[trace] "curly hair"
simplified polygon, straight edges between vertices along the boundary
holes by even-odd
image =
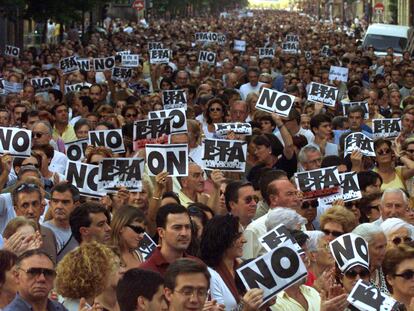
[[[104,245],[94,242],[82,244],[64,257],[59,263],[57,267],[57,275],[55,284],[57,292],[65,298],[78,299],[85,297],[95,297],[102,293],[108,283],[108,279],[117,267],[118,260],[117,256],[111,249]]]
[[[221,106],[222,112],[222,122],[225,122],[225,118],[227,113],[227,109],[225,104],[224,101],[219,98],[215,97],[215,98],[210,99],[207,104],[207,107],[205,111],[205,117],[206,121],[208,124],[212,124],[213,120],[211,119],[210,112],[211,106],[214,104],[218,104]]]
[[[341,225],[344,231],[344,233],[348,233],[352,231],[357,225],[357,220],[352,212],[341,206],[333,206],[325,211],[325,213],[321,215],[320,222],[320,227],[323,228],[329,222],[333,222],[337,223]]]
[[[201,240],[200,254],[201,259],[209,266],[214,268],[218,266],[222,260],[226,250],[228,250],[240,236],[239,228],[240,226],[238,217],[229,214],[222,216],[215,216],[209,221],[204,229]]]

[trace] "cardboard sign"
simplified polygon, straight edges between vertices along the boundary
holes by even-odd
[[[397,118],[391,118],[387,119],[383,118],[385,119],[374,119],[372,120],[373,126],[373,139],[381,137],[386,138],[393,138],[397,137],[400,133],[401,131],[401,120]]]
[[[20,93],[23,89],[23,83],[14,82],[10,82],[6,80],[3,80],[4,92],[6,94],[16,93]]]
[[[329,80],[331,81],[335,81],[335,80],[344,82],[345,83],[347,82],[348,78],[348,73],[349,69],[345,67],[330,66],[329,76]]]
[[[372,139],[365,135],[361,132],[356,132],[349,134],[345,139],[345,143],[344,147],[345,151],[345,156],[352,153],[353,150],[358,150],[365,156],[370,156],[375,157],[376,155],[374,149],[374,143]]]
[[[148,50],[161,49],[163,49],[163,43],[161,42],[149,42],[148,45]]]
[[[350,107],[355,106],[359,106],[363,109],[365,113],[364,115],[364,119],[369,119],[369,109],[367,101],[362,101],[358,102],[341,102],[344,116],[348,116]]]
[[[216,61],[216,53],[207,51],[200,51],[198,61],[200,63],[207,63],[211,65],[214,65]]]
[[[77,187],[81,195],[96,198],[100,198],[106,194],[103,192],[99,192],[98,185],[98,180],[99,166],[95,165],[88,164],[77,161],[68,161],[66,171],[65,179],[70,183]]]
[[[204,151],[203,162],[204,169],[209,170],[219,169],[223,171],[241,172],[245,172],[246,161],[247,153],[247,144],[245,141],[229,140],[223,140],[205,139],[203,143],[204,147]]]
[[[247,264],[236,270],[243,283],[247,289],[260,288],[264,290],[263,304],[267,302],[274,297],[278,293],[294,284],[307,275],[307,270],[302,260],[296,250],[294,245],[289,239],[283,242],[276,248],[260,257],[253,260]]]
[[[268,232],[259,238],[259,241],[265,249],[269,252],[274,249],[278,247],[279,245],[287,240],[289,240],[294,244],[296,251],[300,254],[305,254],[304,250],[302,249],[286,227],[285,225],[281,224],[280,224],[272,230]]]
[[[170,50],[168,49],[154,49],[149,51],[150,55],[150,63],[153,64],[167,63],[169,62],[170,54]]]
[[[188,145],[186,144],[156,145],[158,144],[148,144],[145,146],[146,150],[146,162],[148,166],[149,170],[148,176],[155,176],[163,171],[167,171],[169,176],[188,176]]]
[[[74,141],[69,143],[65,143],[66,155],[70,161],[80,161],[84,160],[86,147],[88,146],[88,139],[82,139],[80,140]]]
[[[124,187],[129,191],[134,192],[138,192],[142,191],[142,175],[144,171],[144,159],[140,158],[105,158],[100,161],[99,166],[99,180],[98,187],[100,191],[111,192],[117,192],[120,187]]]
[[[220,44],[224,44],[226,40],[226,39],[225,35],[219,33],[209,32],[200,32],[195,34],[195,41],[202,42],[216,42]]]
[[[76,58],[76,61],[79,68],[79,70],[84,71],[91,71],[91,63],[90,59],[86,58],[80,59],[81,58]]]
[[[68,74],[79,70],[79,67],[76,58],[76,56],[72,56],[70,57],[64,58],[60,60],[59,65],[60,69],[62,70],[64,74]]]
[[[129,81],[132,77],[132,68],[114,67],[112,70],[112,80],[117,81]]]
[[[339,188],[340,182],[339,173],[336,166],[331,166],[333,167],[329,167],[308,171],[295,173],[295,182],[297,186],[303,193],[303,199],[311,199],[325,196],[340,192],[340,186]]]
[[[117,52],[116,53],[117,56],[127,55],[131,53],[131,51],[129,50],[126,50]]]
[[[121,65],[125,67],[138,67],[139,65],[139,55],[137,54],[129,54],[127,55],[122,55],[121,60]]]
[[[320,53],[321,56],[324,57],[329,57],[331,52],[329,45],[324,45],[321,50]]]
[[[259,48],[259,57],[260,59],[267,58],[273,58],[275,53],[275,52],[274,48],[269,48],[263,47],[265,48]]]
[[[235,134],[248,135],[252,135],[252,128],[250,123],[216,123],[214,124],[215,128],[215,132],[218,137],[226,137],[230,132],[234,132]]]
[[[169,109],[186,107],[187,103],[187,101],[186,94],[184,90],[166,90],[162,92],[162,97],[163,101],[164,109]]]
[[[20,53],[20,48],[14,46],[8,45],[6,45],[4,54],[7,56],[9,56],[13,57],[18,58]]]
[[[294,104],[295,96],[267,88],[263,88],[259,96],[258,100],[256,104],[256,108],[269,113],[274,112],[279,115],[284,117],[288,117],[290,111]]]
[[[320,204],[328,205],[332,203],[337,200],[343,200],[346,202],[357,200],[362,198],[362,193],[360,189],[359,183],[356,172],[348,172],[344,173],[339,173],[340,181],[340,189],[339,193],[327,197],[319,198]]]
[[[187,133],[187,129],[186,114],[185,108],[178,108],[174,109],[155,111],[151,111],[148,115],[149,119],[166,118],[171,118],[171,134],[176,133]]]
[[[242,40],[234,40],[234,45],[233,50],[236,51],[245,52],[246,48],[246,41]]]
[[[369,258],[368,243],[361,236],[351,233],[347,233],[340,236],[334,240],[330,242],[329,246],[332,254],[341,272],[345,272],[357,265],[362,266],[369,270]]]
[[[294,35],[290,34],[291,35],[287,35],[285,39],[286,42],[299,42],[299,37],[298,35]]]
[[[0,127],[0,154],[8,154],[12,156],[27,157],[31,156],[31,147],[32,145],[31,143],[32,131],[20,128],[8,127]]]
[[[88,87],[88,88],[92,85],[90,84],[85,82],[83,83],[78,83],[70,85],[65,85],[65,94],[72,92],[78,92],[84,87]]]
[[[395,299],[388,295],[382,292],[377,288],[371,284],[361,279],[359,279],[353,288],[347,299],[347,301],[357,309],[363,311],[388,311],[397,310],[398,303]]]
[[[171,133],[171,118],[155,118],[153,119],[143,120],[134,122],[133,132],[134,150],[138,150],[144,148],[146,144],[168,144],[168,137]]]
[[[93,64],[94,71],[97,72],[102,72],[106,70],[110,70],[115,67],[116,64],[114,55],[110,57],[102,58],[95,58],[92,60]]]
[[[123,138],[122,129],[114,129],[110,130],[90,131],[88,133],[88,145],[97,146],[102,146],[112,150],[113,153],[125,153],[125,148]]]
[[[299,43],[297,42],[284,42],[282,45],[283,52],[285,53],[294,54],[298,53],[299,47]]]
[[[317,102],[321,102],[328,106],[332,107],[336,107],[335,106],[339,91],[336,87],[328,86],[329,85],[320,84],[315,82],[311,82],[310,89],[307,98],[308,100]]]
[[[32,78],[30,81],[31,84],[34,88],[36,93],[46,91],[52,88],[53,86],[52,78],[50,77],[46,77],[44,78]]]
[[[157,245],[145,231],[143,239],[140,241],[139,246],[138,248],[142,255],[144,259],[144,261],[148,259],[151,255],[157,246]]]

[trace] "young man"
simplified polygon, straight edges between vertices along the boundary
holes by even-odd
[[[312,117],[310,121],[310,127],[314,135],[315,135],[314,144],[318,145],[323,156],[338,155],[338,146],[328,141],[331,139],[332,133],[332,126],[330,117],[324,114],[319,114]]]
[[[251,183],[244,183],[240,181],[231,181],[227,186],[224,194],[225,198],[226,207],[229,213],[235,216],[239,217],[240,223],[245,229],[250,222],[251,222],[255,215],[257,207],[258,199],[256,195],[253,187]]]

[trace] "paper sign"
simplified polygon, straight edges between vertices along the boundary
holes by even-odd
[[[162,96],[164,108],[165,109],[181,108],[184,107],[186,108],[187,102],[186,94],[184,90],[166,90],[162,92]]]
[[[20,93],[23,89],[23,83],[14,82],[10,82],[6,80],[3,80],[4,92],[5,94],[9,94],[13,93],[15,94]]]
[[[147,260],[151,255],[155,249],[156,249],[157,245],[145,231],[143,239],[141,240],[139,244],[139,248],[138,248],[144,259],[145,260]]]
[[[131,51],[129,50],[126,50],[122,51],[116,52],[116,55],[120,56],[124,55],[127,55],[131,53]]]
[[[152,64],[167,63],[169,62],[170,54],[170,50],[168,49],[155,49],[149,51],[150,55],[150,63]]]
[[[311,82],[310,89],[307,98],[308,100],[317,102],[321,102],[328,106],[333,107],[335,107],[336,102],[338,95],[339,90],[335,87],[330,86],[313,82]]]
[[[303,193],[303,198],[306,200],[325,196],[340,192],[339,191],[340,189],[340,182],[339,173],[337,167],[333,166],[309,171],[295,173],[295,181],[297,186]]]
[[[72,92],[78,92],[84,87],[88,87],[88,88],[92,85],[90,84],[85,82],[83,83],[78,83],[70,85],[65,85],[65,94]]]
[[[34,88],[36,93],[46,91],[52,88],[53,86],[52,78],[50,77],[46,77],[44,78],[34,78],[30,79],[31,84]]]
[[[356,132],[349,134],[345,139],[345,143],[344,147],[345,151],[345,156],[352,153],[353,150],[358,150],[365,156],[370,156],[375,157],[376,155],[374,149],[374,143],[372,139],[360,132]]]
[[[161,49],[163,49],[163,43],[161,42],[149,42],[148,45],[148,50]]]
[[[200,32],[195,34],[195,41],[204,42],[216,42],[220,44],[224,44],[226,40],[226,39],[225,35],[219,33],[209,32]]]
[[[279,115],[284,117],[288,117],[290,111],[294,103],[295,96],[267,88],[263,88],[259,96],[258,100],[256,104],[256,108],[269,113],[274,112]]]
[[[321,50],[320,53],[321,56],[324,57],[329,57],[331,52],[329,45],[324,45]]]
[[[326,197],[320,198],[318,199],[320,204],[327,205],[331,204],[337,200],[342,200],[346,202],[357,200],[362,198],[362,193],[360,189],[358,178],[356,172],[348,172],[344,173],[339,173],[340,181],[340,189],[339,193]]]
[[[129,54],[127,55],[122,55],[121,62],[122,66],[125,67],[138,67],[139,65],[139,55],[137,54]]]
[[[259,238],[259,241],[265,249],[269,252],[278,247],[279,245],[287,240],[289,240],[294,244],[296,251],[300,254],[305,254],[304,250],[302,249],[286,227],[285,225],[281,224],[276,227]]]
[[[114,67],[112,70],[112,80],[117,81],[129,81],[132,77],[132,68]]]
[[[348,73],[349,69],[345,67],[330,66],[329,76],[329,80],[331,81],[335,81],[335,80],[344,82],[345,83],[347,82],[348,78]]]
[[[95,165],[88,164],[77,161],[67,161],[65,180],[77,187],[81,195],[90,197],[99,198],[105,196],[106,192],[98,192],[99,166]]]
[[[155,111],[151,111],[148,115],[149,119],[166,118],[171,118],[171,134],[176,133],[174,134],[181,133],[187,133],[187,131],[186,112],[184,108],[176,108],[178,109],[174,109]]]
[[[102,58],[95,58],[92,60],[95,73],[96,72],[102,72],[106,70],[110,70],[115,67],[116,64],[114,55],[110,57]]]
[[[200,51],[198,62],[201,63],[207,63],[211,65],[214,65],[216,61],[216,53],[207,51]]]
[[[66,155],[70,161],[80,161],[84,160],[86,147],[88,146],[88,139],[82,139],[80,140],[74,141],[69,143],[65,143]]]
[[[125,148],[123,138],[122,129],[114,129],[110,130],[88,131],[88,145],[97,146],[102,146],[112,150],[113,153],[125,153]]]
[[[397,118],[391,118],[387,119],[383,118],[385,119],[374,119],[372,120],[373,128],[373,138],[394,138],[398,136],[400,134],[401,130],[401,120]]]
[[[299,36],[297,35],[287,35],[285,39],[285,41],[290,42],[299,42]]]
[[[285,53],[294,54],[298,53],[299,47],[299,43],[297,42],[284,42],[282,45],[283,52]]]
[[[245,141],[229,140],[223,140],[205,139],[203,143],[204,145],[204,150],[203,163],[204,169],[209,170],[219,169],[222,171],[245,172],[246,161],[247,153],[247,144]]]
[[[148,144],[145,146],[146,150],[146,162],[148,166],[149,170],[148,176],[155,176],[160,173],[164,171],[168,171],[168,176],[188,176],[188,145],[186,144],[156,145],[158,144]]]
[[[143,120],[134,122],[133,132],[134,150],[138,150],[144,148],[146,144],[168,144],[168,137],[171,133],[171,126],[172,122],[171,118],[155,118],[153,119]]]
[[[351,233],[347,233],[340,236],[334,240],[330,242],[329,246],[332,254],[341,272],[345,272],[357,265],[365,267],[368,271],[369,267],[369,257],[368,244],[361,236]]]
[[[365,120],[369,119],[369,109],[367,101],[361,101],[357,102],[341,102],[343,110],[343,114],[346,116],[349,116],[349,111],[350,107],[355,106],[360,106],[364,111],[364,118]]]
[[[20,128],[8,127],[0,127],[0,154],[8,154],[12,156],[27,157],[31,156],[31,143],[32,131]]]
[[[6,45],[4,54],[7,56],[9,56],[13,57],[18,58],[20,53],[20,48],[14,46],[8,45]]]
[[[225,138],[228,134],[232,132],[236,134],[247,135],[252,135],[252,128],[250,123],[216,123],[214,124],[215,128],[215,132],[218,137],[220,137]]]
[[[275,52],[274,48],[267,48],[263,47],[265,48],[259,48],[259,57],[260,59],[267,58],[273,58]]]
[[[246,42],[243,40],[234,40],[234,49],[233,47],[234,51],[236,51],[245,52],[246,48]]]
[[[79,59],[81,58],[76,58],[76,61],[79,68],[79,70],[84,71],[91,71],[91,60],[87,58]]]
[[[144,159],[140,158],[105,158],[100,161],[99,166],[99,182],[98,187],[100,191],[111,192],[117,192],[120,187],[124,187],[131,192],[138,192],[142,191],[142,175],[144,171]]]
[[[353,288],[347,299],[348,302],[352,305],[358,310],[363,311],[389,311],[398,310],[399,303],[392,297],[382,292],[377,288],[370,283],[363,280],[359,279]]]
[[[78,64],[75,56],[71,56],[71,57],[64,58],[60,60],[59,65],[60,69],[62,70],[64,74],[68,74],[76,71],[79,70]]]

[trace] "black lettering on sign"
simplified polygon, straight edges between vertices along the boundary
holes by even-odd
[[[160,63],[168,63],[169,61],[170,51],[167,49],[155,49],[149,51],[150,55],[150,62],[151,64]]]
[[[132,68],[114,67],[112,70],[112,79],[116,81],[129,81],[132,77]]]
[[[134,150],[138,150],[144,148],[146,144],[164,144],[168,142],[168,137],[171,133],[172,118],[155,118],[153,119],[143,120],[134,122],[133,132]]]
[[[304,198],[308,199],[322,196],[321,190],[332,189],[329,191],[325,191],[324,194],[325,196],[339,191],[339,187],[340,183],[339,174],[337,167],[329,167],[325,168],[303,172],[295,173],[295,180],[297,185],[304,195]]]
[[[69,160],[74,161],[81,161],[84,157],[85,151],[88,144],[88,139],[81,139],[83,140],[79,140],[65,144],[66,154]]]
[[[278,247],[279,245],[287,240],[290,240],[295,246],[296,250],[299,254],[303,254],[304,252],[297,242],[293,237],[287,228],[282,224],[272,230],[268,232],[263,236],[259,238],[260,242],[267,251],[270,251]]]
[[[109,70],[115,67],[115,57],[111,56],[113,57],[101,58],[95,58],[93,59],[94,69],[97,72],[108,70]]]
[[[355,132],[357,133],[352,133],[348,135],[345,139],[345,156],[352,153],[352,151],[356,149],[360,150],[363,155],[368,156],[375,156],[374,145],[373,141],[367,136],[360,132]]]
[[[219,169],[225,171],[231,171],[244,172],[245,170],[247,151],[247,143],[243,141],[229,140],[224,140],[204,139],[204,155],[203,159],[204,169],[211,170],[215,169]]]
[[[184,144],[160,145],[150,144],[146,144],[146,162],[148,166],[149,170],[149,176],[155,176],[163,171],[167,171],[170,176],[188,176],[188,145]]]
[[[98,181],[99,167],[95,165],[92,165],[80,162],[68,161],[66,169],[66,174],[65,179],[69,182],[78,188],[81,195],[92,197],[101,197],[106,194],[98,191]]]
[[[335,87],[333,87],[313,82],[311,84],[309,93],[307,99],[311,101],[321,102],[328,106],[334,107],[335,106],[339,90]]]
[[[171,134],[173,133],[177,134],[178,133],[186,133],[187,131],[186,113],[184,108],[179,108],[175,109],[163,110],[157,111],[153,111],[149,112],[149,119],[166,118],[171,118]]]
[[[0,154],[9,154],[13,156],[29,157],[31,153],[31,131],[25,129],[0,127]]]
[[[271,59],[274,55],[274,49],[272,48],[259,48],[259,58],[265,58],[270,57]]]
[[[212,52],[204,51],[200,51],[198,62],[201,63],[203,63],[214,64],[216,59],[216,53]]]
[[[139,250],[143,256],[145,260],[150,257],[150,256],[155,249],[157,245],[156,244],[146,232],[145,231],[143,239],[140,241],[139,246]]]
[[[70,57],[64,58],[60,60],[60,69],[65,73],[70,73],[79,70],[75,55]]]
[[[224,137],[231,132],[238,134],[248,135],[252,135],[252,131],[251,124],[249,123],[215,123],[215,130],[216,134],[220,137]]]
[[[46,78],[33,78],[31,79],[31,83],[37,93],[43,91],[48,90],[53,87],[53,85],[52,78],[48,77],[44,77]]]
[[[91,69],[91,64],[89,59],[76,59],[77,65],[78,63],[79,70],[84,71],[90,71]]]
[[[162,92],[164,108],[166,106],[173,106],[183,104],[187,104],[186,94],[184,90],[166,90]]]
[[[5,54],[6,56],[19,57],[20,52],[20,48],[9,45],[6,45],[5,48]]]
[[[376,311],[386,311],[397,310],[398,303],[395,299],[382,292],[377,288],[371,284],[361,279],[355,284],[352,290],[347,299],[354,307],[359,310]]]
[[[263,88],[259,96],[259,98],[256,104],[256,108],[268,112],[274,112],[279,115],[286,117],[288,116],[291,109],[294,103],[295,96],[276,91],[268,88]]]
[[[389,119],[374,119],[372,120],[373,124],[373,138],[385,137],[386,138],[397,137],[401,131],[401,120],[397,118],[391,118]]]
[[[343,109],[343,114],[346,116],[348,116],[348,112],[350,108],[351,107],[356,105],[361,107],[364,111],[365,112],[364,119],[368,119],[369,117],[369,111],[368,104],[366,101],[362,101],[360,102],[341,102]]]
[[[116,192],[119,187],[124,187],[131,191],[137,192],[142,191],[142,175],[144,168],[144,159],[140,158],[109,158],[107,159],[103,159],[99,164],[99,189],[108,192]]]
[[[346,271],[350,268],[358,264],[368,268],[369,266],[369,261],[368,244],[363,238],[355,234],[349,233],[341,236],[332,241],[330,245],[331,252],[338,266],[342,272]]]
[[[125,152],[125,149],[122,132],[122,129],[112,129],[114,130],[91,131],[88,132],[89,138],[88,144],[94,146],[102,146],[111,149],[113,153],[121,153]]]
[[[298,35],[287,35],[286,37],[286,41],[291,42],[299,42],[299,38]]]
[[[160,42],[149,42],[148,44],[148,48],[149,50],[158,49],[163,49],[163,44]]]

